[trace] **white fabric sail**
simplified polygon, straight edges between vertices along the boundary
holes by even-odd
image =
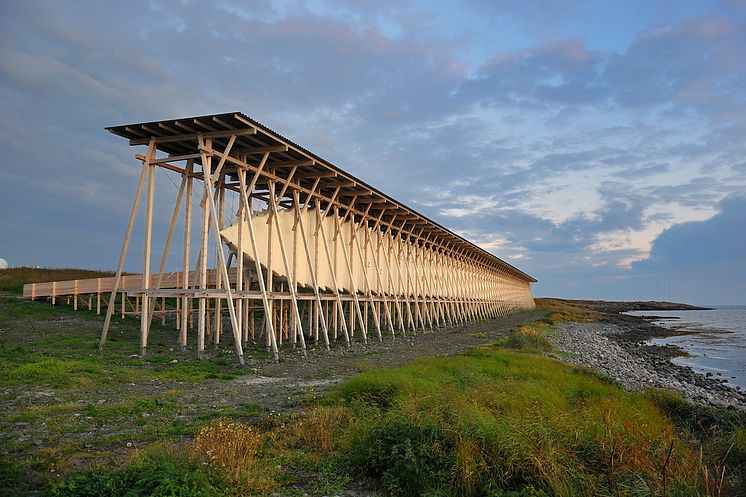
[[[491,298],[511,303],[517,307],[529,304],[532,299],[528,283],[507,274],[497,276],[478,273],[473,269],[435,251],[358,223],[335,218],[334,214],[320,217],[314,210],[301,210],[302,223],[297,222],[295,210],[280,209],[276,216],[283,233],[292,279],[301,287],[313,287],[312,269],[315,273],[319,288],[329,291],[336,288],[342,292],[366,293],[408,296],[416,298],[482,299]],[[283,280],[287,277],[282,259],[280,242],[276,232],[277,224],[271,218],[271,210],[252,213],[259,262],[264,270],[271,269],[274,276]],[[245,259],[253,263],[254,257],[247,223],[237,221],[221,230],[221,237],[235,253],[242,252]],[[303,225],[310,255],[310,265],[302,244],[301,224]],[[485,279],[499,278],[499,284],[491,285],[483,283]],[[243,231],[239,244],[239,229]]]

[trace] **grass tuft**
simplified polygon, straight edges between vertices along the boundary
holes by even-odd
[[[513,330],[505,337],[498,342],[501,346],[513,349],[527,351],[543,351],[547,352],[553,349],[548,337],[550,329],[546,323],[540,322],[536,322],[525,325],[523,325]]]
[[[652,390],[644,394],[668,417],[678,426],[686,439],[697,441],[700,449],[697,455],[697,472],[708,495],[730,495],[734,488],[746,489],[746,411],[729,409],[722,407],[710,407],[687,402],[678,394],[662,390]]]

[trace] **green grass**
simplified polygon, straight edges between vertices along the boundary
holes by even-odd
[[[713,494],[719,477],[718,473],[724,469],[736,486],[742,489],[741,495],[746,495],[746,410],[709,407],[684,401],[680,396],[666,391],[656,390],[647,392],[645,396],[655,403],[678,427],[684,439],[696,441],[703,448],[701,456],[704,464],[709,470],[711,479],[709,483]]]
[[[72,308],[65,306],[52,306],[45,303],[27,300],[11,297],[1,297],[3,304],[3,313],[0,313],[0,322],[4,321],[6,322],[18,319],[42,319],[59,321],[67,317],[73,317],[77,314]],[[81,318],[86,318],[85,313],[80,313]]]
[[[361,374],[339,386],[331,399],[348,407],[353,415],[349,429],[339,436],[347,441],[340,446],[342,456],[358,473],[377,480],[389,495],[484,495],[505,491],[542,491],[549,495],[652,495],[661,490],[662,478],[660,468],[670,446],[674,455],[668,469],[679,485],[695,485],[686,477],[695,464],[691,452],[676,434],[675,426],[650,399],[624,391],[584,371],[538,355],[481,347],[458,357],[426,359],[407,367],[382,369]]]
[[[17,461],[7,458],[0,458],[0,495],[11,497],[21,496],[26,494],[26,490],[29,485],[26,468]]]
[[[148,380],[193,382],[208,379],[230,379],[241,373],[234,370],[228,359],[211,361],[203,361],[184,359],[172,364],[172,359],[161,357],[152,357],[144,361],[136,358],[113,358],[107,355],[102,356],[97,353],[95,345],[88,344],[82,347],[84,351],[90,351],[90,356],[81,355],[79,350],[68,357],[56,357],[47,355],[42,351],[19,347],[8,347],[0,344],[0,372],[5,386],[19,387],[24,386],[63,388],[92,389],[129,382],[137,382]],[[86,339],[90,342],[92,337],[78,339],[85,344]]]
[[[173,342],[174,331],[155,322],[152,328],[150,354],[145,361],[130,355],[137,350],[137,333],[135,320],[114,323],[108,343],[103,353],[98,353],[98,337],[102,320],[92,312],[82,311],[76,312],[65,306],[51,306],[45,303],[22,300],[10,297],[0,297],[0,323],[14,333],[0,336],[0,374],[6,387],[38,387],[90,389],[148,380],[193,382],[209,379],[231,379],[242,373],[235,368],[235,358],[226,354],[209,361],[202,361],[172,353],[165,344]],[[32,319],[35,325],[25,331],[22,326]],[[170,333],[171,338],[162,338]]]

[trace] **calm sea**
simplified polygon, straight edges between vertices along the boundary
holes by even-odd
[[[688,352],[691,356],[674,358],[673,362],[690,367],[694,370],[704,374],[709,372],[719,378],[726,378],[730,384],[746,388],[746,306],[720,307],[705,311],[631,311],[629,315],[652,315],[677,319],[666,319],[653,322],[665,328],[673,328],[688,334],[659,339],[654,339],[649,342],[658,345],[670,344],[678,346]]]

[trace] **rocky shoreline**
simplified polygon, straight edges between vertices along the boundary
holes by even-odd
[[[551,339],[556,349],[565,353],[557,358],[567,362],[592,368],[612,378],[622,384],[625,389],[638,391],[648,388],[661,388],[681,393],[689,401],[710,405],[746,409],[746,393],[738,387],[732,387],[723,379],[702,375],[687,367],[674,364],[670,359],[684,352],[675,346],[653,346],[646,343],[650,338],[671,335],[667,330],[632,316],[619,316],[612,320],[594,323],[564,323],[558,326],[556,334]]]

